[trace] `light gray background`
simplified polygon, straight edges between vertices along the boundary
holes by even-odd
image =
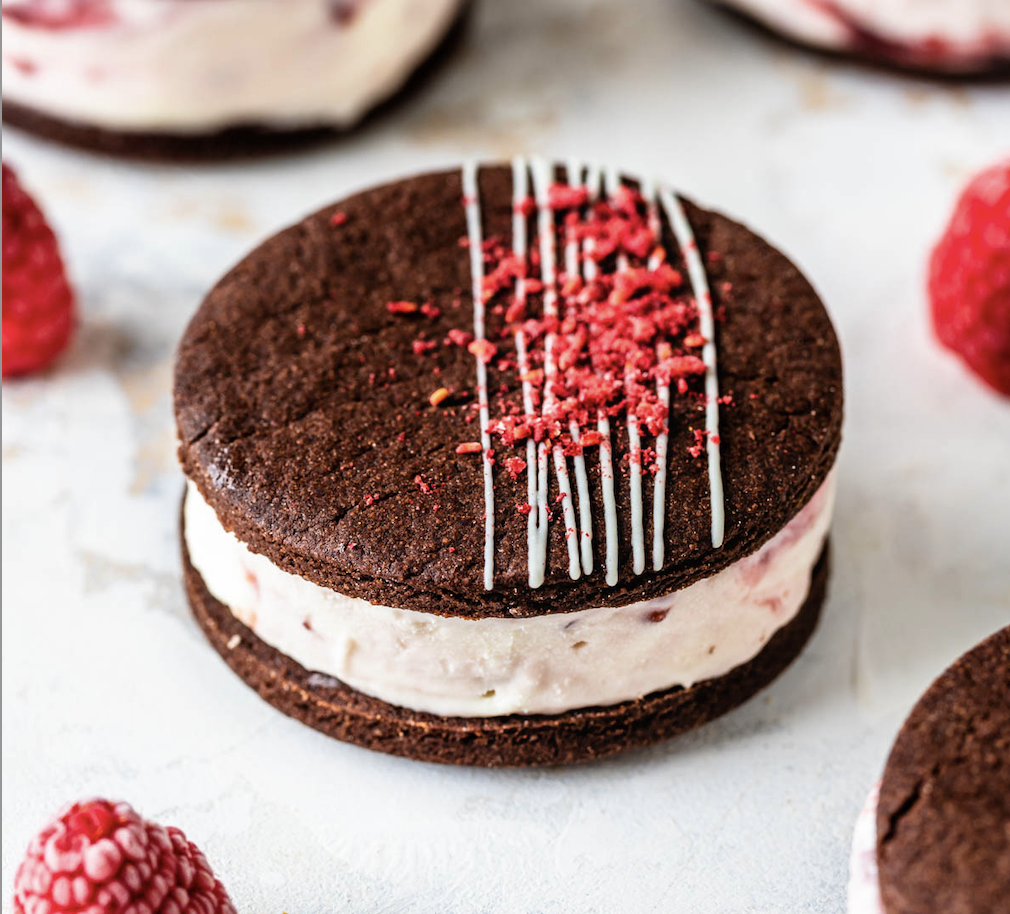
[[[128,164],[65,151],[5,130],[3,153],[42,200],[63,242],[84,319],[73,348],[52,375],[3,386],[3,893],[7,906],[15,867],[30,836],[67,800],[92,793],[129,799],[147,816],[181,826],[203,847],[243,912],[692,912],[841,912],[851,826],[906,710],[936,672],[1010,618],[1006,546],[1010,539],[1010,408],[969,377],[929,336],[921,281],[926,255],[966,177],[1010,148],[1010,94],[1005,86],[935,84],[821,59],[773,42],[697,2],[487,1],[478,5],[465,45],[422,94],[349,138],[294,155],[249,163],[185,168]],[[169,389],[173,346],[204,290],[255,241],[317,206],[370,183],[475,155],[496,159],[518,152],[576,155],[667,178],[699,199],[749,221],[795,258],[821,290],[838,324],[847,360],[848,418],[841,460],[832,590],[822,624],[805,654],[771,689],[728,717],[675,743],[589,768],[518,772],[451,770],[380,756],[328,740],[276,713],[236,679],[208,647],[186,609],[179,581],[176,515],[182,480],[174,464]]]

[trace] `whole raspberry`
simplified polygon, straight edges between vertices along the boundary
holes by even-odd
[[[22,189],[13,170],[4,162],[2,169],[3,236],[2,241],[3,298],[2,311],[2,376],[7,377],[33,372],[49,364],[67,344],[74,324],[74,304],[55,237],[33,199]]]
[[[96,799],[73,804],[33,839],[15,877],[14,914],[198,914],[235,914],[235,909],[220,881],[216,880],[203,854],[175,827],[166,827],[144,820],[126,803]]]
[[[973,370],[998,391],[1010,396],[1010,160],[989,168],[975,177],[960,197],[948,228],[933,251],[929,267],[928,285],[935,331],[941,342],[959,354]]]

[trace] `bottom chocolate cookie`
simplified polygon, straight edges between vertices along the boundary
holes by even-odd
[[[675,688],[611,706],[580,709],[561,714],[497,717],[441,717],[396,706],[365,695],[328,676],[308,671],[264,642],[234,617],[228,608],[209,593],[200,574],[193,568],[183,541],[184,580],[191,608],[204,633],[235,673],[278,710],[334,738],[367,748],[423,761],[489,767],[556,765],[595,759],[658,742],[700,726],[738,706],[776,678],[800,652],[816,626],[825,595],[829,561],[827,544],[815,567],[808,596],[796,617],[777,632],[755,658],[724,675],[686,688]]]
[[[335,129],[321,126],[294,130],[278,130],[252,125],[232,127],[207,133],[181,134],[111,130],[54,117],[32,108],[10,101],[3,101],[3,122],[51,141],[96,152],[135,159],[196,161],[275,153],[298,148],[337,133]]]

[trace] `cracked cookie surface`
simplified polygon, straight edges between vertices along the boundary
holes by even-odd
[[[1004,914],[1010,913],[1010,627],[1003,629],[958,660],[932,684],[910,714],[897,739],[885,769],[877,812],[878,856],[881,892],[887,914]]]

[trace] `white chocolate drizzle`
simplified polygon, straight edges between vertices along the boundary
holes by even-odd
[[[653,504],[653,571],[660,571],[665,559],[666,482],[668,461],[670,389],[669,382],[661,379],[657,380],[657,397],[666,412],[667,420],[663,431],[656,438],[656,471],[654,479]],[[651,270],[656,270],[662,262],[662,225],[657,206],[654,183],[651,179],[645,178],[642,183],[641,192],[648,209],[648,222],[656,248],[649,258],[647,266]]]
[[[610,423],[605,411],[599,409],[597,417],[597,429],[602,439],[600,446],[601,490],[604,508],[605,542],[605,580],[608,586],[615,586],[619,579],[619,545],[617,529],[617,512]],[[593,247],[592,239],[588,238],[583,243],[582,253],[585,279],[591,281],[597,276],[597,266],[591,255]],[[588,165],[585,185],[588,191],[590,204],[597,199],[600,189],[601,174],[599,169]]]
[[[462,170],[462,186],[468,235],[472,286],[474,338],[482,341],[485,337],[485,311],[483,297],[483,241],[477,164],[471,160],[465,163]],[[491,444],[489,428],[489,413],[486,366],[479,354],[476,358],[480,437],[481,441],[485,508],[484,565],[484,586],[486,590],[492,589],[494,582],[494,490],[491,457]]]
[[[547,536],[546,446],[542,444],[543,460],[538,462],[537,447],[531,435],[526,441],[527,459],[527,499],[531,509],[528,515],[528,584],[534,589],[543,585],[546,569],[546,549],[541,549],[541,539]],[[513,254],[525,264],[527,253],[527,227],[524,207],[528,192],[528,179],[526,161],[521,157],[516,157],[512,163],[513,193]],[[514,334],[517,356],[517,364],[522,386],[523,409],[526,415],[532,415],[534,408],[531,383],[528,376],[529,364],[525,341],[525,333],[520,324]],[[515,292],[517,300],[525,302],[525,279],[521,275],[516,278]],[[541,491],[545,494],[542,502],[537,493]],[[538,470],[542,462],[544,471],[542,475]]]
[[[680,201],[670,189],[645,180],[640,185],[656,250],[648,259],[648,269],[655,270],[663,260],[661,206],[681,252],[698,310],[705,378],[705,425],[711,510],[711,542],[716,549],[723,544],[725,517],[719,434],[719,395],[713,307],[706,272],[689,222]],[[574,498],[565,455],[561,444],[536,443],[531,435],[526,441],[528,514],[528,583],[534,590],[545,582],[549,541],[549,448],[553,457],[569,558],[569,576],[574,580],[593,571],[593,528],[588,476],[583,454],[574,457],[577,504]],[[548,196],[555,172],[551,163],[539,158],[531,160],[545,318],[558,318],[557,251],[555,220]],[[470,161],[463,166],[462,181],[468,236],[474,310],[474,338],[485,340],[483,239],[477,165]],[[597,415],[605,538],[605,581],[610,587],[619,581],[617,507],[610,421],[602,408]],[[486,364],[477,356],[477,384],[485,504],[484,587],[490,591],[494,582],[494,493]],[[633,573],[642,574],[646,566],[642,486],[641,432],[637,416],[628,413],[627,424],[630,451],[629,472]],[[663,567],[669,439],[668,426],[656,438],[656,470],[653,492],[653,571]],[[517,156],[512,163],[512,253],[525,264],[529,251],[525,204],[530,192],[526,159]],[[568,184],[586,188],[590,207],[599,196],[602,176],[605,196],[614,197],[622,182],[616,169],[601,170],[570,159],[566,167]],[[564,272],[567,277],[583,276],[589,282],[598,275],[590,238],[580,242],[576,232],[567,229],[564,240]],[[520,324],[514,334],[524,413],[531,416],[535,410],[526,337]],[[555,402],[551,382],[559,370],[554,357],[556,332],[545,333],[543,415]],[[670,384],[657,379],[657,398],[668,413],[671,399]],[[515,280],[515,295],[518,302],[526,302],[526,282],[521,274]],[[616,264],[617,274],[629,269],[628,256],[619,252]],[[572,420],[568,428],[574,444],[582,440],[578,423]]]
[[[578,452],[574,458],[578,498],[579,518],[579,541],[582,571],[586,575],[592,574],[594,565],[592,546],[592,518],[588,479],[584,455]],[[569,227],[565,245],[565,272],[567,277],[576,277],[581,275],[580,264],[580,243],[574,230]],[[573,186],[582,186],[582,166],[577,160],[570,160],[566,167],[568,182]],[[578,424],[573,418],[568,426],[574,444],[579,445],[581,440],[581,432]]]
[[[544,159],[536,158],[531,163],[538,214],[538,229],[541,263],[541,280],[543,284],[543,310],[545,318],[556,318],[558,314],[557,302],[556,245],[554,215],[549,203],[549,192],[553,176],[553,166]],[[575,511],[564,449],[557,443],[552,449],[559,489],[559,494],[565,528],[565,538],[569,556],[569,575],[573,581],[582,576]],[[544,390],[542,411],[546,412],[553,406],[555,399],[552,389],[557,370],[553,352],[556,335],[554,331],[545,333]],[[542,547],[546,551],[548,536],[544,532]]]
[[[706,436],[711,513],[711,541],[714,548],[722,547],[724,536],[724,499],[719,432],[719,388],[716,359],[715,328],[712,301],[706,273],[691,226],[678,198],[668,187],[660,187],[659,197],[683,256],[698,308],[700,331],[703,338],[702,360],[705,366]]]
[[[627,425],[630,452],[629,469],[629,478],[631,515],[633,573],[638,575],[645,571],[645,554],[642,485],[642,457],[641,438],[637,416],[629,411],[627,417]],[[613,197],[622,183],[616,168],[608,167],[605,172],[605,189],[608,197]],[[617,259],[617,274],[625,272],[629,267],[627,255],[619,253]],[[631,376],[629,371],[626,380]]]

